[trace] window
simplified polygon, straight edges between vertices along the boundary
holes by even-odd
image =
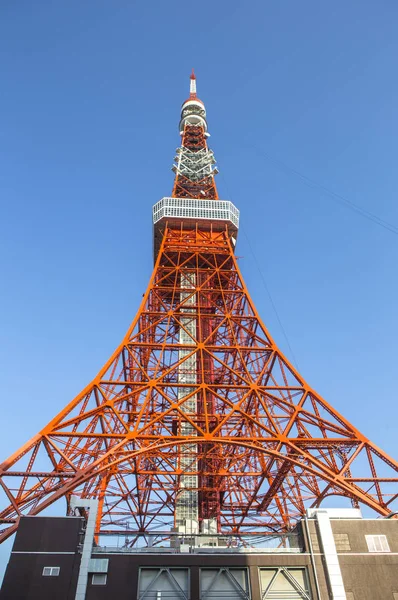
[[[390,552],[390,550],[387,539],[385,535],[367,535],[365,536],[369,552]]]
[[[141,568],[139,573],[138,600],[188,600],[189,596],[189,573],[188,569],[180,568],[172,568],[163,567],[159,568]]]
[[[201,596],[202,600],[249,600],[250,596],[247,569],[243,568],[235,568],[223,567],[218,569],[212,568],[205,568],[200,570],[200,578]]]
[[[92,585],[106,585],[107,578],[107,574],[103,573],[94,573],[92,576]]]
[[[302,568],[279,567],[277,568],[264,568],[260,569],[261,596],[262,600],[275,600],[288,598],[292,600],[310,600],[311,597],[309,587],[306,570]]]
[[[108,571],[108,567],[109,559],[103,559],[91,558],[89,562],[89,564],[88,569],[89,573],[107,573]]]
[[[42,575],[45,576],[58,576],[60,572],[60,567],[44,567],[43,570]]]
[[[342,534],[334,534],[334,538],[337,552],[338,551],[344,552],[347,551],[351,551],[351,548],[349,539],[348,534],[344,533],[340,533]]]

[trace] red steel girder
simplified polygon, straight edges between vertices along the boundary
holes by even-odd
[[[36,436],[0,465],[0,521],[3,525],[0,537],[2,541],[15,531],[21,514],[37,514],[63,496],[68,502],[71,494],[101,499],[97,531],[130,527],[140,533],[172,526],[180,479],[179,458],[189,444],[196,447],[198,460],[183,472],[198,477],[201,485],[201,518],[216,517],[220,533],[287,530],[292,528],[308,506],[316,506],[328,495],[341,495],[354,504],[362,503],[381,515],[388,516],[397,497],[398,464],[365,437],[305,382],[278,348],[259,317],[239,271],[227,231],[217,231],[166,227],[152,277],[135,319],[118,348],[91,383]],[[196,373],[193,383],[181,383],[179,375],[193,355]],[[195,273],[195,290],[182,288],[182,272]],[[186,325],[187,305],[197,326],[195,335]],[[184,408],[191,397],[198,398],[198,411],[190,412]],[[183,424],[188,422],[194,435],[183,435]],[[180,343],[179,331],[186,330],[188,342]],[[179,392],[182,386],[187,389],[183,398]]]

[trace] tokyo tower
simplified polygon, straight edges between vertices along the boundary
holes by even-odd
[[[290,531],[309,507],[318,507],[329,496],[340,496],[353,505],[365,505],[383,517],[391,514],[398,495],[398,463],[373,444],[308,385],[278,348],[260,318],[246,288],[234,254],[239,224],[239,211],[231,202],[219,199],[215,182],[215,154],[207,147],[208,129],[205,105],[197,96],[195,75],[191,73],[189,98],[182,104],[180,125],[181,143],[175,154],[173,196],[163,198],[153,206],[154,270],[137,313],[122,342],[92,382],[54,418],[41,431],[0,465],[0,542],[16,531],[21,515],[36,515],[61,498],[65,498],[68,511],[72,496],[98,499],[97,533],[127,530],[138,535],[189,528],[194,532],[225,534],[244,533],[263,534]]]

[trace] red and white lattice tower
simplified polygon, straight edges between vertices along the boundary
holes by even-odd
[[[142,534],[183,527],[191,532],[260,533],[290,530],[309,506],[319,506],[327,496],[339,495],[355,505],[364,504],[380,515],[389,516],[398,494],[398,465],[353,426],[308,385],[275,344],[256,311],[240,272],[234,253],[239,223],[239,211],[231,202],[219,200],[214,178],[216,173],[214,153],[207,147],[206,107],[196,94],[196,81],[193,73],[189,98],[182,105],[180,128],[182,141],[175,158],[173,196],[162,198],[153,208],[155,264],[145,296],[123,341],[92,382],[32,439],[0,465],[0,539],[5,539],[17,528],[20,515],[37,514],[63,496],[69,504],[72,495],[99,499],[97,532],[125,530]]]

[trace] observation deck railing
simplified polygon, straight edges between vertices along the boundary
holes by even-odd
[[[217,554],[224,553],[228,554],[241,553],[299,553],[304,551],[301,535],[293,533],[281,535],[260,535],[242,534],[236,535],[208,534],[187,534],[175,533],[137,534],[129,532],[114,534],[110,532],[99,536],[97,545],[93,547],[92,554],[127,553],[198,553]]]
[[[164,197],[153,206],[153,223],[155,224],[162,219],[166,218],[171,220],[175,219],[192,220],[208,220],[214,222],[220,221],[223,222],[230,222],[237,230],[239,227],[239,211],[230,201],[220,200],[199,199]]]

